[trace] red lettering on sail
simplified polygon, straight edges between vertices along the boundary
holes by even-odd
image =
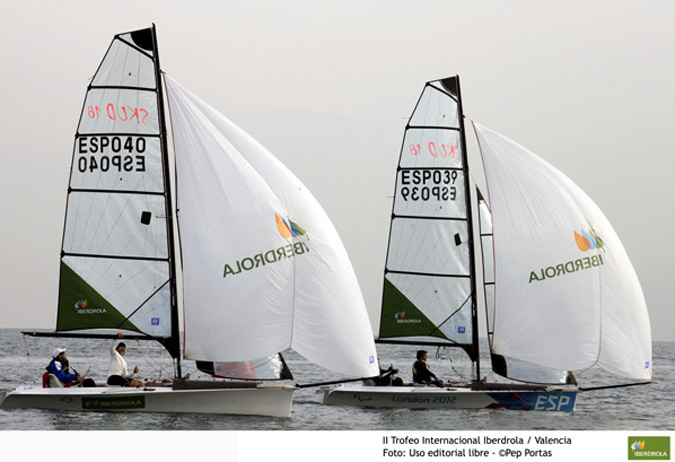
[[[131,123],[135,122],[138,125],[148,125],[146,121],[150,114],[146,108],[121,105],[117,106],[112,103],[108,103],[105,107],[104,117],[110,120]],[[91,119],[97,119],[101,114],[100,106],[88,106],[86,110],[87,116]]]
[[[426,143],[426,150],[423,144],[409,144],[408,146],[410,154],[414,156],[423,156],[428,155],[434,158],[450,158],[454,160],[458,160],[460,151],[457,145],[445,143],[439,143],[433,141]]]

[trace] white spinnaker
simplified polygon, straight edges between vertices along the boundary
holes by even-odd
[[[637,276],[616,233],[602,212],[582,190],[561,172],[518,144],[478,124],[474,124],[478,137],[484,164],[493,219],[495,259],[495,299],[493,353],[565,371],[585,369],[596,364],[611,373],[637,379],[649,379],[651,375],[651,334],[646,304]],[[583,250],[576,244],[575,231],[580,235],[596,234],[601,240],[594,249]]]
[[[204,102],[167,76],[166,80],[176,155],[180,234],[183,258],[185,322],[185,358],[231,362],[272,355],[290,347],[313,362],[332,370],[351,376],[377,375],[374,341],[363,298],[345,249],[332,223],[311,193],[284,165],[256,141]],[[286,238],[280,220],[296,223],[302,231]]]

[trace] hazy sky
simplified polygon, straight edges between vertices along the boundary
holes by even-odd
[[[460,74],[466,116],[502,133],[538,153],[578,183],[604,211],[621,238],[642,283],[651,318],[654,339],[675,341],[675,320],[671,313],[674,251],[668,236],[675,226],[673,215],[675,160],[670,142],[675,102],[675,33],[672,26],[675,8],[672,1],[453,1],[344,0],[330,5],[312,0],[262,1],[38,1],[4,2],[0,31],[1,101],[0,238],[3,246],[0,267],[0,327],[54,328],[60,245],[73,139],[87,85],[115,33],[157,25],[162,68],[260,141],[302,179],[330,214],[348,249],[374,322],[379,305],[396,166],[405,125],[425,81]]]

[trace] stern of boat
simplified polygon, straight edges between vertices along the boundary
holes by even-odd
[[[0,408],[2,407],[2,403],[7,395],[8,393],[12,391],[12,389],[6,388],[2,389],[0,389]]]

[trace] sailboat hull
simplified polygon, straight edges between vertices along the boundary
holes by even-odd
[[[573,388],[560,388],[540,390],[510,389],[474,390],[469,387],[460,387],[442,388],[426,386],[418,387],[409,386],[393,387],[343,385],[341,386],[320,388],[316,393],[316,400],[324,404],[355,406],[377,408],[440,409],[456,410],[467,409],[499,409],[574,412],[578,390]]]
[[[256,415],[278,417],[290,417],[294,386],[271,383],[258,383],[255,387],[239,388],[175,389],[170,386],[164,387],[131,388],[123,387],[63,388],[43,388],[37,385],[22,385],[7,393],[0,406],[1,409],[46,409],[85,412],[146,412],[197,413],[243,415]]]

